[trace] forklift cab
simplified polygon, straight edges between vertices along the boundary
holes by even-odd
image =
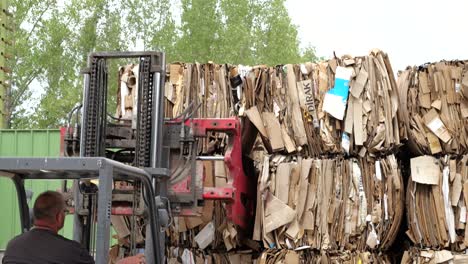
[[[18,202],[20,213],[21,231],[25,232],[31,229],[30,214],[24,183],[25,180],[45,180],[86,180],[95,179],[99,180],[97,208],[97,217],[96,252],[95,259],[97,264],[107,264],[109,260],[110,232],[111,220],[110,222],[113,180],[138,180],[143,184],[149,222],[148,226],[145,254],[148,263],[162,263],[161,242],[159,238],[160,226],[158,212],[156,208],[155,196],[151,176],[147,171],[120,163],[109,159],[96,157],[87,157],[84,158],[0,158],[0,175],[11,179],[16,187]],[[80,230],[74,228],[73,239],[83,244],[91,241],[83,241]],[[75,210],[74,226],[79,226],[80,219]],[[163,175],[167,173],[163,168],[159,173]],[[78,195],[80,190],[75,190],[74,194]]]

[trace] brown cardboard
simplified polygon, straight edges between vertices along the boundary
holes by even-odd
[[[231,238],[230,233],[227,229],[224,229],[223,232],[223,237],[224,245],[226,246],[226,250],[230,251],[230,250],[234,248],[235,246]]]
[[[467,264],[468,262],[468,255],[454,255],[453,262],[453,264]]]
[[[177,64],[170,64],[169,68],[170,76],[170,82],[174,84],[175,84],[179,81],[181,68],[181,65]]]
[[[192,229],[203,224],[203,221],[201,217],[185,217],[185,223],[188,229]]]
[[[180,232],[184,232],[188,230],[185,222],[185,217],[175,217],[175,223],[178,223],[178,230],[179,234]]]
[[[400,115],[400,126],[404,124],[406,128],[400,135],[409,139],[408,144],[413,155],[417,155],[430,154],[434,153],[441,154],[465,154],[468,150],[468,140],[467,142],[468,128],[463,111],[464,100],[463,87],[463,78],[466,77],[466,61],[443,61],[435,63],[427,64],[421,67],[408,68],[403,73],[399,75],[399,83]],[[431,146],[432,143],[437,143],[429,137],[425,141],[427,130],[431,131],[441,139],[440,143],[441,149],[436,145]],[[419,126],[418,116],[424,116],[424,127]],[[429,125],[432,120],[434,122]]]
[[[268,137],[268,134],[265,128],[260,114],[257,108],[257,106],[254,106],[249,109],[245,111],[246,115],[255,126],[263,137]]]
[[[442,102],[441,100],[436,100],[431,104],[431,108],[432,107],[440,111],[441,110]]]
[[[349,66],[355,64],[355,60],[351,58],[347,59],[346,58],[343,62],[345,66]]]
[[[263,223],[264,221],[264,217],[265,205],[264,196],[267,182],[269,174],[269,160],[270,156],[266,155],[263,157],[262,174],[258,178],[257,201],[256,205],[255,222],[253,234],[252,238],[257,241],[261,240],[261,236],[263,235],[264,227]]]
[[[263,112],[262,115],[263,123],[266,130],[269,138],[270,140],[271,147],[274,152],[283,150],[284,149],[284,145],[282,136],[281,131],[281,127],[274,113],[270,112]]]
[[[426,134],[427,139],[429,143],[430,151],[431,149],[431,154],[435,154],[443,152],[442,151],[442,147],[440,143],[439,139],[436,135],[429,131]]]
[[[291,105],[290,104],[291,116],[291,120],[292,126],[294,133],[294,138],[297,145],[302,146],[307,144],[307,139],[306,135],[300,107],[297,89],[296,79],[293,68],[293,65],[287,63],[286,68],[288,90],[288,94]]]
[[[224,161],[216,160],[218,161],[214,161],[214,171],[215,183],[215,187],[222,187],[226,186],[227,182],[227,178],[225,165]]]
[[[431,107],[431,97],[430,93],[426,94],[420,94],[419,97],[419,102],[421,106],[422,107],[428,109],[432,108]]]
[[[460,106],[461,110],[461,114],[463,118],[468,118],[468,99],[466,99],[466,98],[462,100]],[[468,94],[467,97],[468,98]]]
[[[291,163],[282,163],[277,166],[276,180],[275,184],[277,188],[275,188],[275,193],[276,197],[285,203],[288,203],[289,193],[290,180],[292,165]]]
[[[257,170],[261,172],[258,182],[256,215],[253,238],[268,247],[274,244],[276,248],[296,248],[307,244],[310,248],[331,250],[343,249],[361,253],[366,247],[370,228],[356,212],[371,212],[380,241],[385,243],[387,234],[398,218],[398,198],[402,189],[402,183],[396,180],[400,175],[394,176],[390,164],[382,165],[382,177],[380,183],[375,179],[373,169],[373,157],[380,157],[397,146],[398,138],[393,98],[396,87],[392,84],[393,74],[386,61],[382,62],[383,55],[375,55],[357,58],[351,66],[355,78],[351,82],[351,95],[348,100],[346,118],[350,118],[350,125],[323,112],[323,95],[334,86],[336,68],[344,66],[342,60],[332,60],[330,68],[327,63],[311,64],[303,71],[299,65],[286,66],[286,75],[282,67],[270,68],[260,66],[251,71],[246,71],[247,76],[239,69],[243,83],[240,107],[248,112],[255,107],[257,112],[241,118],[242,123],[255,123],[255,133],[243,134],[243,138],[252,137],[252,143],[245,153],[250,155]],[[181,67],[184,73],[180,91],[183,98],[179,109],[183,110],[192,100],[204,103],[197,113],[198,117],[223,117],[235,113],[228,82],[221,82],[226,77],[218,64],[193,66],[193,80],[187,83],[185,67]],[[356,158],[358,153],[363,156],[358,158],[362,176],[363,188],[368,203],[367,208],[358,202],[362,199],[352,184],[350,167],[347,161],[342,159],[341,138],[343,131],[350,131],[350,155]],[[308,104],[300,100],[301,87],[306,97],[305,88],[309,83],[313,88],[321,128],[315,130],[310,113],[302,108]],[[216,143],[222,148],[227,141],[216,133],[205,139],[201,139],[199,152],[209,155]],[[207,217],[202,213],[204,223],[172,240],[173,244],[194,246],[193,238],[206,224]],[[230,233],[225,222],[213,244],[224,245],[228,248],[235,247]],[[224,186],[226,182],[226,171],[221,161],[213,166],[215,186]],[[290,169],[285,178],[281,166],[295,163],[300,167],[291,175]],[[302,120],[306,142],[302,145],[299,139],[301,135],[297,120]],[[282,159],[265,156],[272,151],[280,151],[287,156]],[[310,160],[310,167],[304,157],[318,157],[323,155],[332,159]],[[277,221],[282,221],[292,210],[293,214],[290,222],[278,225]],[[311,263],[312,254],[304,254],[305,259],[299,258],[301,262]],[[216,221],[229,221],[221,215],[214,215]],[[262,127],[268,140],[257,136]],[[361,259],[372,259],[369,254],[363,254]],[[285,262],[285,253],[276,260]],[[388,211],[383,208],[384,193]],[[350,253],[353,261],[357,261],[359,257]],[[217,212],[222,210],[220,203],[216,203]],[[354,104],[359,105],[359,111],[354,111]],[[295,101],[299,102],[299,108],[294,109]],[[348,234],[344,229],[349,221]],[[271,194],[278,199],[272,202]],[[271,150],[265,145],[271,142]],[[294,156],[286,154],[298,151]],[[294,85],[288,82],[294,78]],[[294,98],[294,88],[298,97]],[[372,209],[379,207],[375,213]],[[326,256],[328,262],[332,257]],[[273,217],[278,213],[281,217]],[[272,228],[273,223],[278,227]]]
[[[353,114],[354,132],[354,141],[357,146],[362,146],[364,142],[363,140],[363,136],[364,130],[363,132],[362,117],[362,104],[363,103],[358,100],[354,100],[353,103],[353,110],[354,116]]]
[[[352,134],[353,132],[353,128],[354,122],[353,124],[354,118],[354,101],[359,99],[355,99],[354,97],[351,97],[347,100],[349,100],[348,106],[346,112],[346,114],[344,124],[344,131],[349,134]]]
[[[463,185],[463,194],[465,203],[465,207],[467,205],[468,197],[468,182],[466,179]],[[463,242],[465,246],[468,246],[468,228],[465,227],[465,233],[464,240]]]
[[[300,177],[301,165],[300,163],[292,163],[291,168],[290,180],[289,187],[288,205],[292,208],[295,209],[297,204],[297,197],[298,185]]]
[[[281,133],[283,141],[284,144],[286,149],[287,153],[291,153],[296,151],[296,147],[293,141],[287,132],[284,122],[281,126]]]
[[[203,161],[204,168],[204,172],[205,178],[203,184],[204,187],[215,187],[214,178],[214,173],[213,162],[209,161],[205,161],[204,163]],[[213,218],[214,205],[214,201],[205,201],[202,211],[202,221],[206,224],[210,222]]]
[[[318,186],[317,181],[317,168],[318,164],[316,160],[313,160],[311,165],[310,176],[308,180],[309,184],[308,183],[307,200],[305,206],[305,211],[304,209],[303,217],[301,220],[301,224],[305,231],[306,230],[314,230],[315,226],[314,215],[313,208],[315,204],[316,195]]]
[[[411,158],[411,177],[413,181],[423,184],[438,185],[440,180],[441,174],[437,159],[433,157],[429,156],[420,156],[422,157]]]
[[[455,179],[457,171],[457,161],[454,159],[450,159],[449,162],[449,168],[450,182],[453,182],[454,178]]]
[[[412,261],[410,255],[408,251],[404,251],[404,252],[401,262],[403,264],[412,263]]]
[[[308,180],[313,160],[311,159],[303,159],[301,163],[301,171],[299,183],[299,189],[298,202],[296,210],[297,214],[297,219],[302,219],[303,213],[305,209],[305,205],[307,200],[308,193],[307,192],[309,188],[309,182]]]
[[[242,264],[245,263],[241,261],[241,255],[239,254],[230,254],[229,257],[229,263],[234,264]]]
[[[286,231],[286,236],[293,240],[294,241],[296,241],[298,237],[300,231],[300,227],[297,219],[296,217],[288,227]]]
[[[284,225],[288,224],[293,221],[295,215],[295,211],[283,202],[276,197],[270,193],[267,193],[267,199],[265,205],[265,212],[264,227],[266,234]]]
[[[366,85],[368,78],[369,75],[365,69],[361,68],[361,69],[355,81],[353,86],[352,86],[350,91],[352,95],[356,98],[360,98],[360,97],[365,85]]]
[[[122,216],[111,215],[111,222],[113,227],[116,232],[119,239],[125,238],[126,237],[130,235],[130,230],[127,225],[125,221],[125,218]]]
[[[300,262],[299,255],[294,251],[288,251],[285,257],[285,262],[283,263],[292,264],[299,264]]]
[[[420,72],[419,75],[419,81],[421,89],[421,91],[423,94],[427,94],[430,93],[430,88],[429,90],[427,74],[426,72]]]
[[[462,190],[463,189],[461,175],[458,173],[456,173],[456,175],[452,184],[452,187],[450,191],[451,197],[451,205],[453,206],[457,206],[459,201]]]

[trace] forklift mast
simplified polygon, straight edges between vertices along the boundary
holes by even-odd
[[[160,203],[166,199],[166,184],[168,173],[160,173],[160,169],[168,168],[168,164],[162,159],[168,156],[163,154],[162,141],[162,127],[164,118],[163,107],[164,97],[165,57],[163,52],[98,52],[89,54],[87,68],[82,71],[84,75],[84,87],[81,122],[79,126],[80,131],[73,131],[80,136],[74,146],[79,146],[79,157],[107,157],[134,167],[142,168],[149,174],[154,196],[145,198],[155,200],[159,208],[149,212],[144,202],[145,193],[140,180],[132,181],[129,189],[120,190],[115,186],[112,195],[111,214],[131,216],[132,226],[135,226],[136,215],[142,216],[146,212],[150,217],[154,215],[155,221],[146,225],[147,236],[155,235],[154,244],[146,242],[145,249],[146,255],[155,255],[155,263],[163,263],[164,237],[161,221],[168,218],[166,211]],[[109,122],[108,100],[109,80],[108,62],[117,59],[136,60],[139,65],[138,93],[138,102],[136,106],[137,118],[136,127],[132,128],[131,124],[120,122]],[[97,198],[96,190],[89,193],[81,191],[88,186],[93,186],[88,182],[77,182],[73,191],[75,206],[74,239],[80,241],[89,250],[93,250],[90,246],[93,241],[92,235],[95,227],[94,217]],[[136,254],[135,235],[131,236],[131,254]],[[120,199],[123,203],[118,204],[114,201]]]

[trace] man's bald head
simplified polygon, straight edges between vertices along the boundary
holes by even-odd
[[[34,204],[33,211],[35,220],[48,220],[53,221],[58,213],[62,212],[65,208],[65,202],[62,194],[58,192],[52,191],[47,191],[40,194],[37,198]]]

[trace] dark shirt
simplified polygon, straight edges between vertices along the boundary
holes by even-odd
[[[94,264],[94,260],[89,254],[78,242],[67,239],[49,230],[43,229],[33,229],[16,237],[8,243],[2,262],[4,264]]]

